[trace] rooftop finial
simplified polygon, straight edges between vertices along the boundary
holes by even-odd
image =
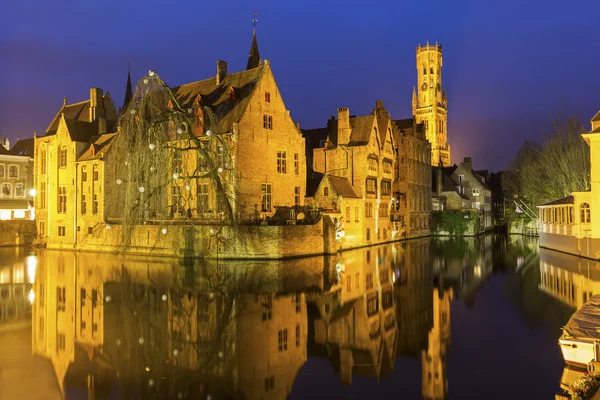
[[[126,90],[124,99],[124,103],[122,109],[124,111],[131,100],[133,96],[131,80],[130,73],[130,69],[132,60],[129,60],[128,65],[128,76],[126,86]]]
[[[252,20],[253,22],[254,30],[256,30],[256,25],[258,21],[257,17],[258,15],[259,14],[255,11],[254,10],[253,16],[253,20]]]
[[[261,65],[261,61],[258,46],[256,35],[256,25],[258,12],[254,12],[253,23],[254,25],[252,42],[247,65],[247,70],[259,67]]]
[[[67,97],[65,96],[63,96],[63,105],[66,106],[67,102]]]

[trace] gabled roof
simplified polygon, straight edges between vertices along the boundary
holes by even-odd
[[[73,120],[85,122],[90,122],[89,116],[89,112],[90,100],[80,102],[67,105],[65,103],[57,113],[49,126],[46,131],[46,135],[51,135],[56,133],[58,126],[61,114],[64,114],[66,120]]]
[[[94,136],[98,134],[98,126],[97,122],[86,122],[75,120],[66,119],[65,116],[65,122],[70,136],[72,141],[79,142],[87,142]]]
[[[600,121],[600,112],[599,110],[591,120],[590,122],[593,122]]]
[[[324,174],[319,172],[313,172],[307,176],[306,195],[308,197],[313,197],[315,194],[324,176]]]
[[[331,175],[327,175],[327,178],[332,188],[338,196],[341,196],[347,198],[359,198],[349,181],[348,178]]]
[[[554,200],[550,202],[537,206],[539,207],[551,206],[558,205],[565,205],[574,204],[574,197],[575,196],[571,195],[560,199]]]
[[[246,69],[247,70],[259,67],[261,62],[258,46],[256,35],[256,28],[254,28],[252,42]]]
[[[182,85],[171,89],[174,94],[183,107],[191,106],[199,94],[202,106],[209,106],[216,115],[220,125],[221,133],[225,133],[232,132],[234,123],[239,121],[244,112],[252,94],[266,67],[265,66],[255,68],[226,75],[218,85],[215,77]]]
[[[77,161],[87,161],[97,159],[99,159],[101,154],[107,152],[110,147],[112,143],[112,139],[115,137],[116,133],[111,133],[109,134],[98,135],[90,139],[91,142],[87,149],[80,156]]]
[[[351,146],[356,146],[368,144],[371,136],[372,127],[374,122],[374,115],[369,115],[370,116],[351,117],[350,120],[351,131],[350,138],[348,145]]]
[[[10,151],[10,154],[20,156],[34,157],[34,138],[30,138],[17,141]]]

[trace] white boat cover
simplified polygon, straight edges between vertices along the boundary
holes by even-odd
[[[600,295],[594,295],[578,310],[573,314],[563,329],[566,336],[577,338],[583,338],[600,339]]]

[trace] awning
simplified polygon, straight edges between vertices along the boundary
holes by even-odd
[[[29,208],[29,201],[25,199],[15,200],[17,199],[0,199],[0,210],[18,210],[25,209],[25,210]]]

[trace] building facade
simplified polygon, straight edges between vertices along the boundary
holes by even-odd
[[[431,46],[428,42],[425,46],[418,46],[416,50],[417,86],[413,91],[413,97],[412,101],[413,115],[418,123],[424,122],[427,140],[431,143],[431,165],[436,166],[440,163],[444,166],[450,166],[450,147],[448,143],[447,126],[447,99],[445,90],[442,85],[442,46],[437,44]]]
[[[12,148],[6,148],[0,145],[0,220],[8,220],[19,219],[31,220],[35,219],[35,214],[33,202],[33,195],[35,195],[33,181],[33,138],[24,140],[18,140]],[[9,144],[8,139],[4,139],[7,147]]]

